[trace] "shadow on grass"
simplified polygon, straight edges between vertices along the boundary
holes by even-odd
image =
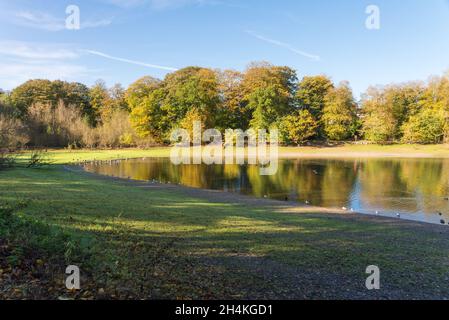
[[[109,297],[132,298],[277,299],[328,298],[355,298],[359,299],[382,298],[442,298],[448,296],[447,276],[449,269],[449,241],[446,233],[431,232],[398,222],[374,222],[351,220],[312,213],[294,214],[281,213],[282,207],[256,207],[248,204],[211,202],[206,199],[192,198],[174,190],[136,188],[122,183],[86,177],[54,169],[45,171],[22,170],[6,173],[0,181],[1,198],[9,201],[26,198],[30,203],[23,213],[63,230],[77,239],[89,239],[89,251],[95,253],[85,265],[90,266],[96,288],[104,288]],[[375,264],[382,269],[383,292],[368,292],[364,286],[366,266]]]

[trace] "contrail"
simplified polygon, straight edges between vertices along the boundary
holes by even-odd
[[[295,48],[291,45],[287,43],[265,37],[254,32],[249,30],[245,31],[245,32],[254,37],[258,39],[277,46],[285,48],[291,51],[296,54],[300,55],[315,61],[319,61],[321,60],[320,56],[311,54]]]
[[[83,50],[83,51],[93,55],[95,55],[112,60],[118,61],[131,64],[143,66],[145,67],[158,69],[172,71],[177,71],[178,69],[176,68],[157,65],[145,63],[143,62],[133,60],[117,57],[112,56],[98,51],[90,50]]]

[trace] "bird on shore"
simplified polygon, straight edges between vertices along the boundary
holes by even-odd
[[[400,213],[397,213],[396,215],[399,219],[401,217]]]

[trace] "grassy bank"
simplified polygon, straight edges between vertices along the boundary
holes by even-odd
[[[340,146],[330,147],[279,147],[279,154],[281,158],[312,157],[345,157],[349,158],[356,157],[408,157],[449,158],[449,145],[363,145],[345,144]],[[53,164],[65,164],[93,160],[104,160],[134,158],[153,157],[170,157],[170,147],[157,147],[159,148],[141,149],[124,149],[102,150],[91,150],[87,149],[83,150],[49,150],[48,154]]]
[[[276,207],[243,203],[237,200],[216,201],[160,186],[147,186],[67,171],[55,164],[43,169],[16,169],[0,172],[0,200],[3,210],[1,214],[0,297],[41,297],[55,299],[62,297],[83,298],[205,298],[272,298],[276,299],[305,298],[449,298],[449,240],[447,228],[383,219],[355,219],[304,210],[300,213],[288,214]],[[121,158],[166,155],[166,148],[146,151],[133,150],[72,152],[64,151],[50,151],[57,164],[80,160]],[[64,267],[69,264],[80,265],[83,276],[81,292],[69,293],[64,290]],[[367,265],[378,265],[382,272],[382,290],[374,292],[364,289]]]

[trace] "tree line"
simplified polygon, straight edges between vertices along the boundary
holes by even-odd
[[[169,143],[170,134],[174,128],[192,129],[193,121],[202,121],[204,128],[231,129],[265,129],[278,128],[282,144],[297,145],[310,141],[335,141],[364,140],[376,143],[390,143],[394,142],[427,144],[447,142],[449,138],[449,76],[433,77],[429,81],[371,87],[363,94],[361,101],[356,102],[348,82],[335,83],[325,75],[307,76],[299,80],[296,71],[290,67],[273,65],[263,62],[250,64],[244,72],[229,70],[215,70],[199,67],[188,67],[169,74],[162,81],[148,76],[138,80],[125,89],[119,83],[109,89],[103,81],[97,81],[91,88],[79,83],[43,80],[30,80],[9,92],[0,91],[0,146],[19,146],[23,145],[53,147],[113,147],[144,146]]]

